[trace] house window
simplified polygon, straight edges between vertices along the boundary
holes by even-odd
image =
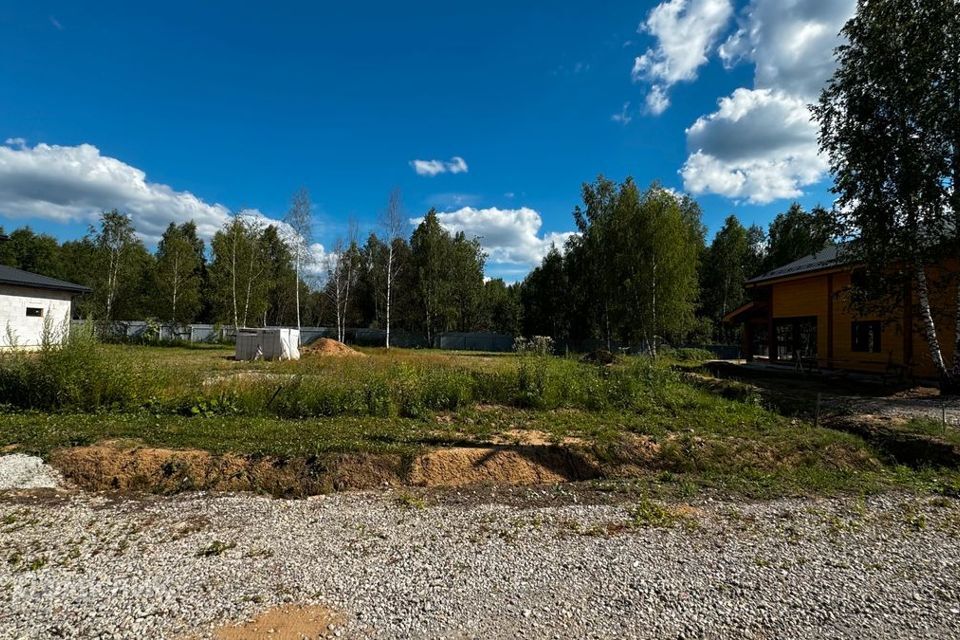
[[[870,352],[877,353],[881,352],[881,323],[878,321],[861,321],[852,323],[852,351],[857,352],[866,353]]]
[[[26,307],[26,317],[43,317],[43,309],[35,307]]]

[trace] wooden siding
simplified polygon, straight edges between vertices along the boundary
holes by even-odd
[[[851,308],[846,292],[850,286],[850,271],[829,271],[787,281],[776,282],[771,285],[771,320],[806,317],[817,317],[817,357],[823,367],[871,372],[885,372],[890,365],[908,368],[915,377],[935,378],[936,374],[923,333],[916,327],[909,327],[912,317],[901,310],[897,311],[894,318],[873,317],[861,315]],[[882,320],[881,352],[854,352],[852,348],[852,322]],[[946,284],[936,270],[929,272],[931,296],[935,308],[948,309],[954,308],[956,293],[955,286]],[[948,364],[952,361],[955,331],[953,318],[937,317],[936,321],[941,347]],[[916,324],[916,313],[911,321]]]

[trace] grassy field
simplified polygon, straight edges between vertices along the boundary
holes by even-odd
[[[857,436],[826,429],[767,408],[757,397],[725,398],[688,381],[670,358],[631,357],[609,367],[583,363],[576,359],[531,355],[363,349],[364,357],[308,357],[296,362],[234,362],[229,348],[102,345],[80,336],[66,348],[28,355],[6,354],[0,357],[0,446],[45,456],[63,448],[120,440],[150,446],[290,459],[345,454],[397,454],[408,459],[430,448],[537,443],[571,448],[593,460],[602,477],[687,495],[709,487],[752,497],[803,493],[870,492],[895,487],[951,492],[960,488],[960,479],[953,469],[896,467]]]

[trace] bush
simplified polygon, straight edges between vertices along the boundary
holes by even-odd
[[[661,356],[680,362],[701,362],[715,359],[714,353],[708,350],[697,348],[670,348],[661,350]]]
[[[11,351],[0,356],[0,403],[24,409],[96,411],[105,408],[126,408],[141,404],[142,391],[141,382],[134,367],[128,362],[107,357],[88,324],[73,329],[62,345],[45,344],[38,352]]]

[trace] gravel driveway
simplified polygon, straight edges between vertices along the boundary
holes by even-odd
[[[0,638],[78,638],[203,637],[220,625],[286,602],[321,603],[345,614],[347,623],[328,632],[344,638],[943,638],[960,636],[960,501],[899,495],[857,500],[784,500],[754,504],[703,500],[669,528],[629,525],[635,497],[618,503],[583,488],[510,490],[506,495],[454,494],[429,495],[424,507],[416,497],[393,493],[342,494],[295,501],[240,495],[117,498],[73,492],[37,491],[0,493]]]

